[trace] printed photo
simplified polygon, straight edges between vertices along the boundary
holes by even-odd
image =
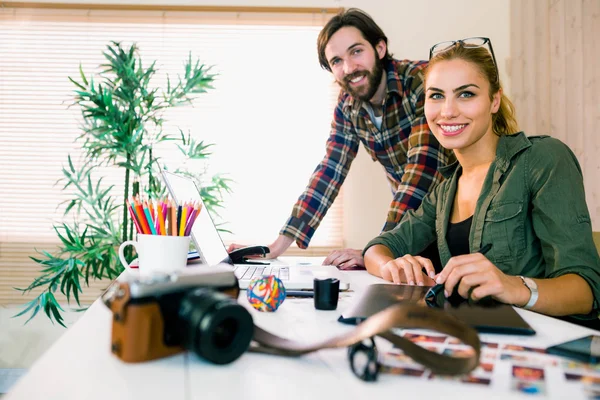
[[[585,387],[584,389],[584,393],[587,398],[591,400],[600,400],[600,388],[594,387]]]
[[[441,351],[441,347],[435,344],[429,344],[419,343],[420,346],[430,351],[440,353]]]
[[[557,361],[555,358],[544,355],[531,353],[502,353],[500,357],[501,360],[514,361],[521,363],[536,365],[541,366],[557,366]]]
[[[443,352],[442,354],[455,357],[463,357],[467,358],[473,356],[475,351],[472,348],[468,347],[461,347],[459,348],[446,348]]]
[[[433,372],[429,375],[428,379],[430,380],[437,379],[435,380],[451,381],[460,382],[463,377],[462,376],[448,375],[441,375],[434,374]]]
[[[502,353],[500,357],[501,360],[516,361],[528,362],[532,360],[531,358],[526,355],[522,354],[521,354]]]
[[[521,381],[516,379],[512,381],[511,388],[514,390],[531,395],[544,395],[546,392],[545,383],[541,381],[536,382],[532,381]]]
[[[520,380],[531,381],[544,380],[544,369],[540,368],[537,368],[521,366],[513,365],[512,369],[512,373],[513,377]]]
[[[417,363],[410,357],[403,353],[389,352],[379,356],[379,361],[382,366],[394,367],[399,368],[405,368],[424,369],[421,365]]]
[[[498,351],[499,350],[486,348],[484,346],[481,351],[481,358],[488,359],[494,359],[497,357]]]
[[[384,359],[387,360],[393,360],[401,362],[412,363],[414,362],[411,357],[410,357],[404,353],[396,352],[388,352],[384,354]]]
[[[450,336],[449,336],[446,343],[448,344],[455,345],[459,345],[463,343],[458,339],[454,337]]]
[[[469,376],[463,377],[460,382],[477,384],[484,385],[489,385],[492,379],[488,378],[481,377],[470,375]]]
[[[592,364],[575,361],[567,360],[563,359],[561,364],[562,364],[563,369],[572,369],[583,370],[593,372],[600,372],[600,364]]]
[[[474,371],[479,372],[492,373],[494,369],[494,364],[489,362],[481,362],[477,369]]]
[[[600,376],[586,375],[577,374],[569,373],[565,373],[565,378],[569,381],[579,381],[587,385],[600,385]]]
[[[451,381],[477,384],[484,385],[488,385],[492,382],[490,378],[482,377],[472,375],[462,376],[438,375],[431,373],[429,377],[430,380],[437,379],[435,380]]]
[[[422,369],[418,369],[405,367],[399,367],[387,366],[385,365],[381,367],[381,373],[389,373],[395,375],[399,375],[416,377],[420,377],[426,372]]]
[[[481,344],[482,348],[496,349],[500,346],[498,345],[500,344],[491,342],[486,342],[482,341]]]
[[[504,344],[502,347],[503,350],[522,351],[528,351],[532,352],[541,353],[543,354],[546,353],[545,349],[541,348],[535,348],[518,345],[510,344]]]
[[[426,342],[442,343],[446,341],[447,336],[439,336],[420,334],[416,333],[406,332],[403,336],[408,339],[415,343]]]

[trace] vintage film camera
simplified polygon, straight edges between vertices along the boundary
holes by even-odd
[[[104,302],[113,313],[111,351],[124,362],[141,362],[169,356],[189,349],[202,358],[217,364],[226,364],[235,360],[247,350],[253,335],[254,325],[250,313],[236,301],[239,291],[238,282],[230,266],[217,265],[213,267],[189,267],[180,272],[168,274],[157,274],[147,278],[134,277],[125,274],[111,285],[102,297]]]

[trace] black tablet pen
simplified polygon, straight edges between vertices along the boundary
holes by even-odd
[[[314,297],[314,291],[304,290],[286,290],[286,296],[293,297]]]
[[[446,289],[444,283],[438,283],[429,289],[425,297],[426,301],[429,306],[432,306],[438,293]],[[492,244],[488,243],[482,247],[475,253],[480,253],[484,255],[492,248]],[[470,293],[474,288],[469,289],[469,299],[470,297]]]
[[[485,245],[477,252],[480,253],[483,255],[484,255],[492,248],[492,244],[490,243],[489,243]]]

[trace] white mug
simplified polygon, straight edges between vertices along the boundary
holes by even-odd
[[[131,240],[122,243],[119,248],[119,256],[122,263],[129,271],[139,271],[140,275],[148,276],[156,272],[167,273],[178,271],[185,268],[187,264],[187,258],[190,241],[190,236],[173,236],[138,234],[137,241]],[[124,257],[124,248],[130,245],[135,247],[138,257],[138,268],[133,267]]]

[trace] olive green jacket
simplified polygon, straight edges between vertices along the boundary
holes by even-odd
[[[489,169],[474,211],[469,238],[470,252],[476,252],[486,244],[493,244],[486,257],[507,275],[521,275],[536,278],[553,278],[569,273],[578,274],[588,282],[594,294],[594,316],[597,316],[600,294],[600,258],[593,241],[590,217],[585,199],[582,172],[575,156],[567,146],[558,140],[547,136],[526,137],[523,132],[513,135],[500,137],[495,159]],[[418,254],[437,239],[442,266],[446,264],[451,256],[445,239],[461,169],[457,162],[440,170],[446,179],[425,197],[420,207],[405,214],[395,229],[384,233],[369,242],[364,250],[376,244],[383,244],[397,257],[407,254]]]

